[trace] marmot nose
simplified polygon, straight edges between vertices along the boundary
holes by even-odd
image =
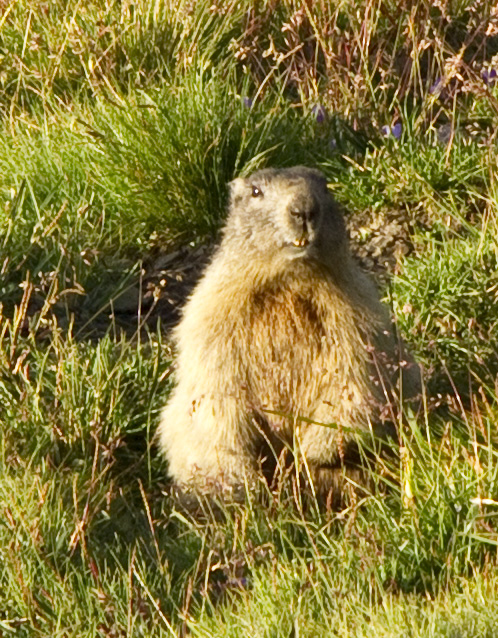
[[[318,203],[314,200],[307,200],[305,201],[297,202],[293,202],[290,208],[290,214],[297,219],[301,221],[311,221],[317,216],[319,211],[319,207]]]

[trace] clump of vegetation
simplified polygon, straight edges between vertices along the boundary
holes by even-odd
[[[410,636],[495,636],[498,621],[497,510],[498,503],[497,390],[497,232],[498,16],[491,2],[352,3],[238,2],[73,2],[26,0],[6,5],[0,18],[0,295],[0,634],[20,636]],[[336,196],[347,208],[351,225],[375,262],[387,250],[392,269],[381,277],[401,333],[428,372],[423,415],[398,425],[401,447],[371,469],[372,488],[338,512],[323,511],[287,486],[261,500],[249,493],[245,504],[224,504],[195,518],[179,510],[169,491],[165,468],[152,439],[170,382],[172,356],[159,309],[176,279],[163,265],[184,245],[191,251],[216,237],[225,209],[228,180],[266,165],[314,164],[326,173]],[[375,229],[365,220],[382,220]]]

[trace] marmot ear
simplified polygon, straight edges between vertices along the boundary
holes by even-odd
[[[229,188],[230,196],[233,199],[242,194],[243,191],[246,184],[246,180],[240,177],[233,180],[228,184]]]
[[[232,191],[238,187],[242,186],[245,182],[245,179],[241,177],[238,177],[229,182],[229,185],[231,191]]]
[[[317,179],[322,182],[326,185],[328,181],[326,176],[325,176],[323,172],[318,169],[313,168],[309,168],[308,170],[310,174],[311,175],[312,175]]]

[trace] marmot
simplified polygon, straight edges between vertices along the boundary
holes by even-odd
[[[329,192],[324,175],[319,170],[299,167],[261,170],[248,177],[232,181],[229,212],[220,245],[184,309],[175,337],[178,352],[176,385],[163,412],[159,428],[160,444],[168,461],[170,475],[179,485],[197,487],[240,486],[258,479],[262,453],[278,455],[286,447],[300,458],[307,474],[320,490],[326,489],[335,468],[345,465],[359,433],[371,431],[382,435],[398,417],[400,400],[418,394],[420,385],[419,368],[404,351],[395,336],[388,314],[381,304],[375,285],[360,269],[351,256],[344,221],[339,208]]]

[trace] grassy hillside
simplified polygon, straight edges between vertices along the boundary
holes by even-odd
[[[67,638],[136,636],[375,637],[495,637],[498,624],[498,399],[498,163],[498,13],[491,2],[374,2],[212,1],[96,2],[18,0],[0,8],[0,635]],[[227,504],[194,518],[179,510],[169,493],[165,467],[152,438],[170,387],[173,357],[168,346],[169,313],[188,288],[191,265],[215,237],[225,214],[227,181],[261,167],[299,164],[320,167],[347,213],[356,252],[378,279],[401,333],[426,370],[425,413],[400,425],[401,451],[372,470],[372,490],[338,512],[324,512],[285,485],[281,494],[260,499],[249,493],[245,505]]]

